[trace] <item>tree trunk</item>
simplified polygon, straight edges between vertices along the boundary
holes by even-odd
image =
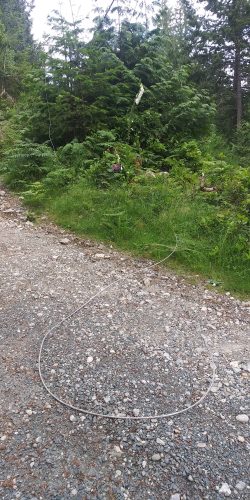
[[[241,73],[241,54],[240,47],[236,45],[235,54],[234,75],[234,89],[235,93],[236,111],[236,125],[237,129],[240,127],[242,119],[242,94]]]

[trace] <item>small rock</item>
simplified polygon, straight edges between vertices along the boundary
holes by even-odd
[[[123,452],[119,446],[115,445],[113,449],[113,454],[117,456],[121,456]]]
[[[13,209],[10,208],[5,210],[2,212],[8,214],[13,214],[17,212]]]
[[[219,490],[219,493],[224,494],[226,496],[230,496],[231,494],[231,490],[228,484],[227,483],[223,483]]]
[[[245,301],[247,302],[243,302],[242,305],[244,307],[250,307],[250,301]]]
[[[231,361],[230,364],[232,367],[233,368],[238,368],[239,366],[239,361],[235,360],[237,361]]]
[[[73,415],[70,416],[70,421],[73,422],[77,421],[76,420],[76,417]]]
[[[236,420],[242,423],[246,423],[250,420],[249,419],[248,415],[244,414],[240,414],[236,416]]]
[[[242,362],[241,364],[241,368],[245,371],[250,372],[250,361],[245,361],[247,362]]]
[[[235,487],[236,487],[237,490],[242,491],[244,490],[247,485],[246,484],[244,481],[238,481]]]
[[[76,496],[78,492],[77,489],[72,489],[71,492],[71,496]]]
[[[197,444],[198,449],[199,448],[206,448],[207,445],[205,444],[207,443],[199,442]]]
[[[34,413],[31,411],[33,410],[29,409],[27,411],[26,409],[26,414],[30,416]]]
[[[94,256],[94,258],[99,259],[105,259],[105,254],[101,253],[96,253]]]
[[[140,410],[135,408],[134,410],[133,408],[133,415],[136,417],[138,417],[140,412]]]
[[[169,353],[165,352],[164,351],[163,355],[165,359],[165,361],[170,361],[171,359],[171,357]]]
[[[157,444],[164,446],[165,445],[165,441],[159,438],[157,438],[156,441]]]
[[[171,495],[170,500],[180,500],[181,499],[181,495],[178,493]]]
[[[0,190],[0,196],[2,197],[6,195],[6,192],[2,190]]]
[[[241,368],[239,367],[239,363],[236,359],[236,361],[231,361],[230,364],[232,368],[235,373],[239,373],[241,372]]]
[[[87,363],[89,364],[93,362],[93,357],[91,356],[90,355],[87,359]]]
[[[1,437],[1,441],[4,441],[8,438],[6,437],[8,436],[4,435],[2,436]]]
[[[64,245],[68,245],[70,242],[71,241],[67,238],[64,238],[60,240],[60,244]]]
[[[121,476],[122,474],[123,473],[119,470],[116,470],[115,474],[115,478],[117,478]]]
[[[245,442],[245,438],[244,437],[239,435],[238,437],[238,441],[242,443]]]
[[[161,455],[158,453],[155,454],[151,457],[153,461],[157,461],[161,460]]]

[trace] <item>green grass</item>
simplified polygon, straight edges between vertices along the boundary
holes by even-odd
[[[118,248],[128,251],[135,255],[148,257],[159,260],[165,257],[174,248],[176,236],[178,243],[177,251],[168,263],[169,266],[179,271],[198,273],[206,279],[216,282],[222,282],[222,288],[238,294],[247,295],[250,291],[250,277],[249,261],[245,257],[245,250],[239,246],[241,235],[223,221],[219,223],[217,217],[218,208],[208,203],[199,196],[175,186],[169,186],[168,182],[158,182],[147,185],[135,184],[103,190],[91,188],[83,180],[61,193],[56,193],[44,199],[40,206],[47,211],[56,223],[81,235],[89,237],[100,241],[112,243]]]

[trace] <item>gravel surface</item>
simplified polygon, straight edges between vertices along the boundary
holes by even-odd
[[[243,302],[227,294],[221,295],[205,289],[202,284],[193,286],[162,267],[150,268],[150,262],[131,258],[108,247],[77,238],[45,222],[38,227],[29,222],[19,202],[0,188],[0,282],[1,351],[0,376],[1,381],[0,404],[0,499],[132,499],[173,499],[250,499],[249,466],[249,379],[250,375],[249,324],[250,302]],[[59,322],[105,286],[121,277],[122,279],[72,318],[53,330],[45,342],[42,363],[42,371],[49,388],[60,398],[87,411],[122,416],[153,416],[148,420],[111,420],[89,416],[71,410],[55,402],[44,389],[38,375],[38,353],[44,333]],[[217,367],[216,377],[210,393],[202,404],[180,416],[159,420],[152,417],[182,409],[198,401],[209,387],[212,375],[211,359],[212,353]]]

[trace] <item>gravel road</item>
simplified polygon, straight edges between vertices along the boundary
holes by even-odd
[[[77,238],[44,222],[38,227],[28,221],[19,201],[0,188],[0,347],[0,498],[4,500],[67,499],[195,500],[202,499],[250,499],[249,466],[249,380],[250,376],[249,323],[250,302],[235,299],[229,294],[220,295],[200,285],[193,285],[163,268],[150,267],[150,262],[131,258],[108,247]],[[45,342],[42,363],[42,373],[50,389],[60,398],[89,412],[135,417],[152,416],[147,420],[112,420],[85,415],[62,406],[50,397],[41,384],[38,372],[38,353],[44,333],[77,308],[89,298],[117,278],[123,278],[72,318],[53,330]],[[208,389],[212,375],[212,354],[217,368],[216,375],[211,391],[203,403],[181,415],[157,420],[156,415],[177,411],[197,402]]]

